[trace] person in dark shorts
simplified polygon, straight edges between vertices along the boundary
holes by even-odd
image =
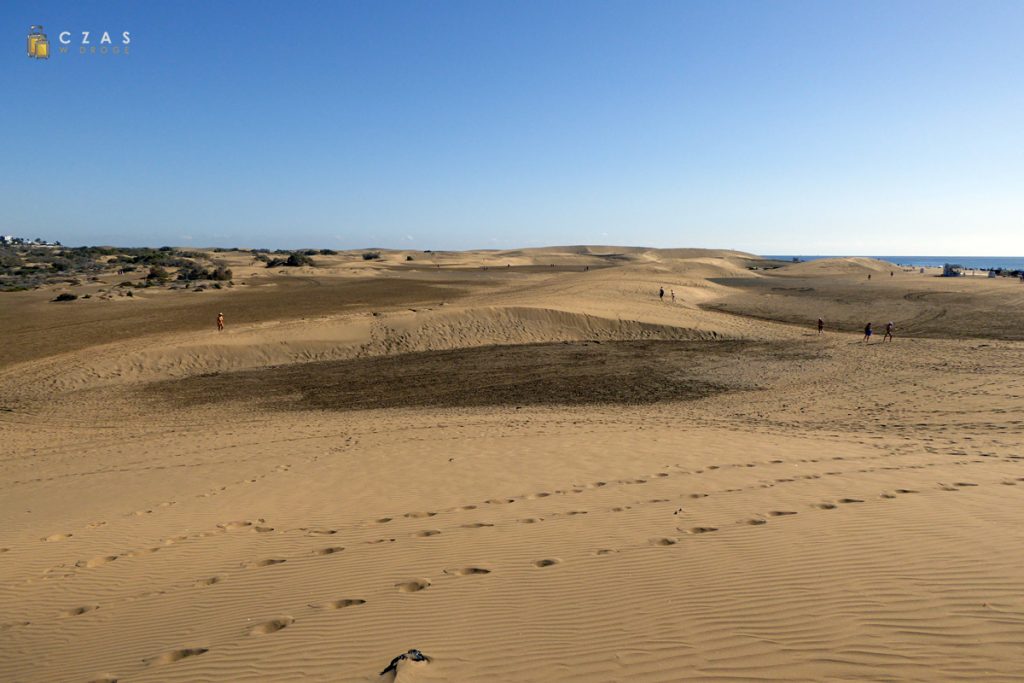
[[[664,299],[664,295],[665,293],[663,287],[659,288],[659,299],[663,301]]]
[[[888,340],[892,341],[894,337],[893,338],[894,323],[891,321],[886,324],[885,333],[883,337],[883,342],[888,339]]]
[[[823,332],[824,328],[824,322],[822,318],[818,318],[817,323],[817,327],[818,333],[820,336]]]
[[[870,343],[870,339],[873,333],[872,327],[872,323],[868,322],[865,327],[864,332],[864,340],[866,343]]]

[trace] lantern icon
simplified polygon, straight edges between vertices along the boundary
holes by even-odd
[[[43,26],[30,26],[30,31],[27,37],[27,53],[30,58],[41,59],[49,59],[50,53],[50,48],[47,36],[43,31]]]

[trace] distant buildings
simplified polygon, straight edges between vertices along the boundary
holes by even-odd
[[[13,236],[14,235],[0,235],[0,246],[25,245],[29,246],[52,247],[61,246],[59,242],[52,242],[46,241],[40,238],[31,239]]]

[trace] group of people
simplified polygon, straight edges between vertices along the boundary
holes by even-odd
[[[892,341],[894,337],[893,338],[894,323],[890,320],[886,325],[882,342],[888,340]],[[872,323],[868,322],[865,327],[864,332],[864,342],[869,344],[873,333]]]
[[[885,325],[885,331],[882,342],[887,340],[892,341],[894,338],[894,322],[890,321]],[[874,333],[872,322],[868,322],[865,326],[864,331],[864,342],[869,343]],[[817,323],[817,329],[819,335],[823,334],[825,325],[823,318],[818,318]]]
[[[665,296],[665,291],[663,287],[659,287],[659,299],[664,302]],[[676,296],[674,290],[670,290],[671,301],[674,302],[676,301]]]

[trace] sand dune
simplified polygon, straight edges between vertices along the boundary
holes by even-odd
[[[389,253],[368,266],[357,252],[326,257],[307,272],[267,273],[242,253],[230,255],[242,286],[214,292],[147,291],[131,302],[94,300],[49,305],[50,291],[4,294],[11,344],[0,361],[0,516],[1,681],[747,681],[924,680],[1003,681],[1024,679],[1024,587],[1020,516],[1024,508],[1024,346],[1013,330],[1021,284],[980,278],[950,281],[853,259],[752,272],[755,257],[739,253],[606,247],[561,247],[505,253]],[[864,317],[897,320],[897,341],[864,346],[857,331]],[[378,677],[393,657],[412,647],[430,656]],[[224,334],[210,328],[218,309],[229,318]],[[809,324],[820,314],[831,324],[820,338]],[[658,287],[677,293],[676,302],[658,300]]]

